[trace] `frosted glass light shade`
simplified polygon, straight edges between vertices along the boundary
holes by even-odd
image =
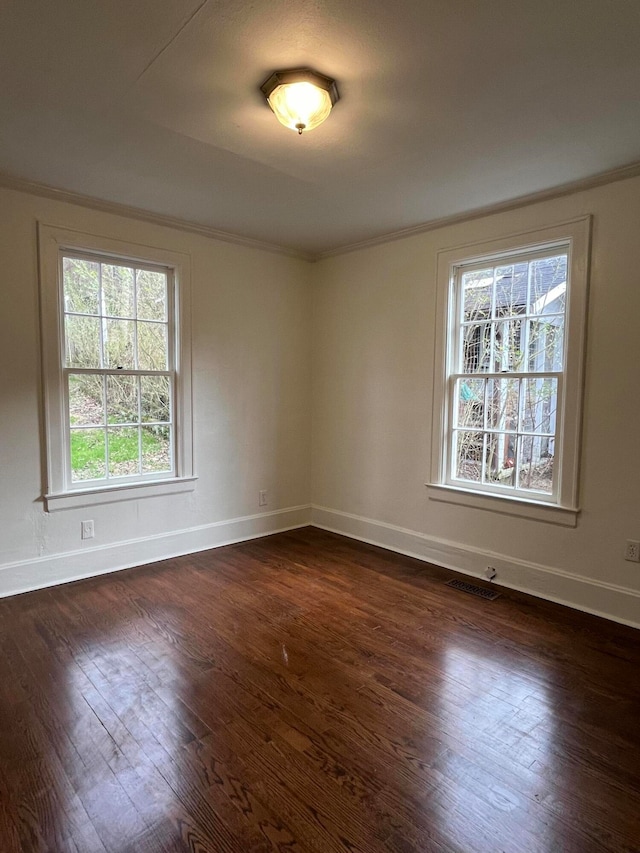
[[[299,132],[311,130],[323,122],[330,113],[332,106],[328,91],[318,88],[309,82],[299,82],[277,86],[268,98],[269,105],[278,119],[283,125]]]
[[[271,76],[261,87],[269,105],[280,122],[285,126],[301,134],[318,126],[327,118],[339,97],[335,81],[310,69],[292,69],[294,70],[274,72]]]

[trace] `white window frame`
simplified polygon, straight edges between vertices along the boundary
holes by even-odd
[[[44,436],[46,460],[45,507],[49,511],[193,490],[195,482],[193,463],[191,365],[190,255],[155,247],[149,247],[42,223],[38,223],[38,239],[39,247],[42,369],[44,410]],[[173,321],[170,337],[175,374],[175,391],[173,404],[175,472],[172,476],[160,475],[156,478],[146,475],[119,481],[95,482],[71,482],[68,459],[69,451],[69,432],[66,378],[64,363],[64,306],[60,259],[64,252],[107,257],[117,263],[131,262],[168,269],[169,304],[173,307]]]
[[[578,513],[580,443],[582,416],[583,371],[586,335],[591,216],[587,216],[549,227],[515,234],[503,238],[439,251],[437,258],[437,290],[431,460],[430,478],[427,486],[430,499],[570,526],[576,526]],[[452,480],[450,476],[451,432],[450,394],[449,387],[455,370],[456,314],[456,290],[459,268],[479,264],[508,261],[519,255],[557,250],[568,252],[568,285],[565,315],[565,368],[561,377],[563,388],[561,405],[557,414],[558,430],[555,448],[555,463],[557,467],[557,487],[554,495],[515,496],[505,492]]]

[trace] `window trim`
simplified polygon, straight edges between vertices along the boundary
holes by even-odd
[[[589,257],[591,226],[591,215],[548,227],[516,233],[502,238],[441,250],[437,255],[435,346],[430,480],[427,484],[429,499],[575,526],[579,510],[579,469],[582,416],[583,377],[586,334]],[[546,495],[525,497],[497,493],[451,483],[447,474],[450,434],[448,419],[448,376],[454,372],[453,351],[455,335],[450,334],[456,302],[454,290],[458,267],[512,258],[525,253],[558,249],[567,249],[570,282],[565,317],[566,358],[562,412],[560,420],[562,430],[558,437],[559,461],[557,497],[554,501]]]
[[[191,370],[191,315],[190,296],[191,260],[189,255],[160,248],[127,242],[38,222],[38,235],[40,274],[40,300],[44,429],[44,447],[46,459],[46,478],[43,495],[47,511],[184,491],[196,488],[193,461],[193,436]],[[63,251],[90,254],[170,269],[172,274],[175,323],[179,339],[176,351],[175,419],[174,434],[176,465],[176,476],[121,481],[107,485],[82,483],[71,488],[66,481],[65,463],[68,431],[62,350],[64,339],[64,322],[60,268],[60,258]]]

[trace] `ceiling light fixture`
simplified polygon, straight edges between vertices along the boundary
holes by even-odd
[[[318,126],[328,117],[334,104],[338,101],[339,96],[335,80],[308,68],[300,68],[273,72],[260,88],[265,96],[270,107],[281,124],[301,134]]]

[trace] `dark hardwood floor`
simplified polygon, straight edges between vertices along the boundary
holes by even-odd
[[[309,851],[352,853],[581,853],[640,850],[640,632],[508,591],[491,603],[445,586],[453,573],[311,528],[296,531],[0,601],[0,850],[66,853]]]

